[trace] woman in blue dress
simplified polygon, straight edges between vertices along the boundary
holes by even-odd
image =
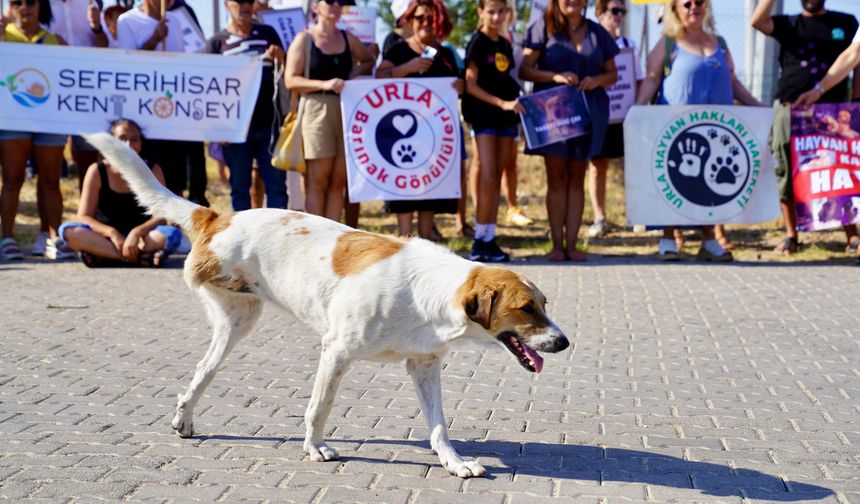
[[[742,104],[764,106],[737,79],[734,73],[731,55],[723,39],[717,36],[709,0],[666,0],[664,23],[664,36],[648,55],[647,74],[640,87],[637,97],[637,105],[649,104],[659,89],[657,105],[680,105],[703,104],[732,105],[735,98]],[[702,226],[702,245],[698,255],[699,259],[722,262],[734,260],[731,252],[725,249],[715,235],[715,226]],[[664,227],[658,253],[661,259],[674,262],[679,259],[678,244],[674,237],[675,227]]]
[[[614,58],[619,51],[612,35],[598,24],[585,18],[586,0],[551,0],[543,17],[537,20],[529,27],[524,40],[524,51],[520,71],[521,79],[535,82],[535,92],[558,86],[576,86],[583,92],[589,110],[592,127],[590,134],[538,148],[527,152],[544,156],[547,173],[547,208],[551,231],[552,250],[546,258],[551,261],[573,260],[581,262],[587,258],[575,248],[584,209],[584,182],[588,161],[601,153],[609,115],[609,99],[605,89],[615,83],[617,74]]]

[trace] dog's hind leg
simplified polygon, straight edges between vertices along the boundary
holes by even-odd
[[[199,289],[200,296],[204,303],[208,317],[213,326],[213,336],[207,352],[197,365],[194,376],[185,393],[178,396],[175,416],[172,421],[173,428],[182,437],[189,437],[193,435],[193,410],[204,391],[211,382],[227,355],[243,337],[247,335],[258,319],[262,310],[262,303],[258,298],[248,295],[239,295],[205,286]]]
[[[315,380],[312,395],[305,414],[306,430],[306,438],[304,442],[304,450],[312,461],[322,462],[339,459],[339,455],[336,450],[328,446],[324,441],[324,426],[332,407],[338,385],[348,369],[349,362],[340,351],[328,347],[323,350],[320,359],[319,368]]]
[[[467,461],[461,458],[450,442],[443,413],[441,390],[441,358],[437,356],[428,356],[415,359],[407,359],[406,364],[407,370],[413,380],[430,435],[430,443],[432,448],[438,455],[442,464],[451,474],[462,478],[479,477],[486,473],[485,468],[475,461]]]

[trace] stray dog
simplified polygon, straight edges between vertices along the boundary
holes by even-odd
[[[320,362],[306,414],[304,450],[312,461],[336,460],[339,454],[323,441],[324,425],[332,406],[338,385],[353,360],[405,361],[429,429],[431,446],[450,473],[463,478],[485,475],[485,469],[475,461],[463,460],[449,441],[441,400],[441,363],[451,343],[458,340],[493,342],[507,349],[526,371],[540,372],[544,361],[537,351],[558,352],[570,346],[567,337],[545,313],[545,296],[525,277],[508,270],[470,262],[443,248],[422,239],[405,240],[356,230],[324,218],[287,210],[260,209],[222,215],[176,196],[159,183],[139,157],[132,150],[107,134],[86,135],[128,182],[141,204],[153,215],[179,224],[195,239],[184,268],[185,282],[200,296],[213,327],[212,341],[185,393],[179,395],[172,426],[181,437],[193,436],[193,409],[228,354],[253,327],[266,300],[288,311],[320,333],[322,340]]]

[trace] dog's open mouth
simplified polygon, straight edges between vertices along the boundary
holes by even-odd
[[[517,335],[512,332],[504,332],[497,337],[516,357],[521,366],[530,371],[539,373],[543,365],[543,358],[534,350],[525,344]]]

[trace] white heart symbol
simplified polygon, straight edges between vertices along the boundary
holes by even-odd
[[[409,130],[414,126],[415,120],[411,115],[407,114],[405,115],[401,115],[395,116],[392,123],[395,129],[399,131],[401,135],[405,136]]]

